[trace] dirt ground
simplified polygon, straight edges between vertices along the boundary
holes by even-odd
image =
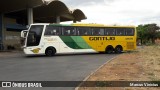
[[[108,63],[106,64],[93,74],[86,80],[89,81],[160,81],[160,46],[156,45],[152,46],[143,46],[139,48],[135,51],[124,53],[112,60]],[[160,90],[160,88],[152,87],[81,87],[77,90]]]

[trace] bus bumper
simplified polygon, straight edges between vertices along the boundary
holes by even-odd
[[[32,55],[35,54],[33,55],[44,54],[40,51],[43,51],[39,48],[33,48],[25,47],[23,50],[25,54],[30,55]]]

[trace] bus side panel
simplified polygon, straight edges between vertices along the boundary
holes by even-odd
[[[92,49],[91,49],[89,45],[83,40],[81,36],[60,36],[61,41],[60,46],[60,52],[62,53],[66,53],[64,52],[69,53],[76,53],[79,52],[77,53],[82,52],[96,52]]]
[[[83,36],[83,38],[85,41],[86,42],[87,42],[90,47],[98,52],[105,51],[106,47],[110,45],[114,48],[119,45],[122,46],[122,47],[124,51],[129,50],[134,50],[136,47],[135,43],[136,44],[134,36]]]

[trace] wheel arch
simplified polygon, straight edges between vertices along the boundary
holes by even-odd
[[[115,48],[115,53],[122,53],[123,49],[122,45],[117,45]]]
[[[114,47],[111,45],[107,45],[105,49],[105,51],[107,54],[109,50],[110,50],[114,51]]]
[[[106,45],[106,49],[111,48],[115,49],[114,48],[112,45],[108,45],[107,47]]]
[[[123,48],[122,45],[116,45],[115,49],[117,47],[121,47],[123,52]]]
[[[50,49],[54,50],[56,54],[57,52],[56,48],[52,46],[49,46],[45,48],[45,54],[47,50]]]

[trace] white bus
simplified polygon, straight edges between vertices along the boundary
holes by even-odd
[[[21,36],[25,38],[24,49],[25,54],[46,54],[47,56],[51,56],[57,53],[70,53],[89,52],[103,52],[110,53],[114,52],[119,53],[123,51],[132,50],[136,49],[136,32],[135,27],[131,26],[124,26],[126,27],[118,26],[106,26],[98,24],[67,24],[69,25],[63,24],[31,24],[28,30],[27,31],[27,35],[22,34],[25,31],[22,31]]]

